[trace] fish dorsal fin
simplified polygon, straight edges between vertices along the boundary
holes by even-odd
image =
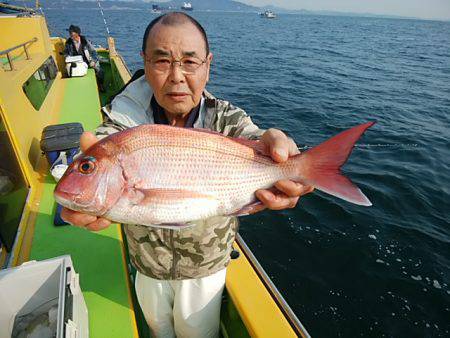
[[[190,129],[198,132],[202,132],[208,134],[216,135],[224,137],[226,137],[225,135],[219,132],[214,131],[202,128],[188,128]]]
[[[200,128],[191,128],[191,129],[196,131],[219,136],[224,137],[230,140],[238,143],[253,149],[258,153],[259,153],[263,155],[268,155],[268,153],[266,149],[264,144],[261,141],[257,140],[251,140],[240,137],[234,138],[236,137],[230,137],[218,132]]]
[[[241,144],[251,148],[255,150],[259,154],[268,156],[268,153],[265,146],[261,141],[257,140],[250,140],[243,138],[230,138],[234,141]]]

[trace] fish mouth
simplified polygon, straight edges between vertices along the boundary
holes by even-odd
[[[83,203],[79,200],[81,199],[75,195],[61,191],[55,191],[54,193],[54,197],[56,201],[56,202],[65,207],[72,210],[82,212],[91,212],[93,208],[92,207],[94,203],[91,201],[87,203]]]
[[[54,197],[57,203],[58,203],[63,206],[72,210],[74,210],[79,209],[79,205],[74,203],[74,195],[65,192],[59,191],[55,191],[54,193]]]

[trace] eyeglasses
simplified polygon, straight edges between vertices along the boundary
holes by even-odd
[[[146,59],[147,63],[148,61],[155,70],[161,73],[167,73],[175,63],[179,63],[182,73],[190,75],[194,74],[206,61],[195,57],[184,57],[178,60],[173,60],[167,57],[157,57],[150,59]]]

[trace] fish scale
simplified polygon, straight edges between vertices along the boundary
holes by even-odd
[[[149,163],[144,167],[140,167],[140,172],[133,174],[142,177],[145,171],[155,173],[139,184],[140,188],[147,189],[163,188],[170,189],[181,189],[188,192],[196,192],[215,198],[216,203],[208,203],[214,210],[207,211],[204,205],[199,207],[199,218],[208,217],[218,213],[225,214],[236,211],[236,205],[244,205],[254,201],[254,191],[262,187],[270,187],[272,183],[283,177],[281,171],[278,167],[273,167],[273,161],[268,161],[266,165],[259,161],[255,161],[231,154],[224,154],[215,150],[220,147],[206,147],[192,148],[188,151],[174,154],[174,148],[152,147],[141,147],[129,155],[123,167],[130,167],[133,163],[140,162]],[[182,206],[186,205],[191,208],[190,202],[184,201],[163,220],[159,218],[159,222],[166,223],[170,221],[181,222],[186,221],[186,212]],[[138,211],[145,218],[151,216],[144,213],[153,214],[156,210],[142,206],[143,211]],[[164,200],[164,207],[168,209]],[[167,168],[171,168],[168,172]]]

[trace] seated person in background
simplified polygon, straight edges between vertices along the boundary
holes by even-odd
[[[66,39],[64,54],[65,57],[70,56],[74,56],[81,55],[84,61],[89,67],[94,69],[96,74],[98,85],[100,90],[103,91],[103,83],[104,75],[99,62],[97,53],[91,43],[87,40],[85,36],[81,35],[81,31],[80,27],[74,25],[70,25],[69,30],[70,38]]]

